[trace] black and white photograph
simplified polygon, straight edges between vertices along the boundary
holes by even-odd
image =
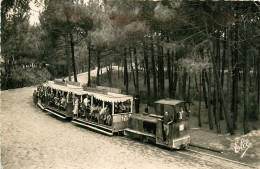
[[[1,28],[0,83],[1,87],[0,114],[0,134],[1,168],[6,169],[252,169],[260,168],[260,1],[256,0],[247,1],[223,0],[1,0]]]

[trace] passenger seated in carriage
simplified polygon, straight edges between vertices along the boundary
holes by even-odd
[[[110,126],[112,125],[112,112],[110,110],[107,112],[106,119],[106,124]]]
[[[65,111],[66,105],[66,99],[65,95],[63,95],[61,100],[60,103],[61,103],[60,106],[63,111]]]
[[[54,99],[54,103],[56,108],[59,109],[60,104],[60,100],[58,96],[55,96]]]
[[[99,117],[102,123],[105,123],[107,114],[109,110],[108,105],[107,105],[103,108],[102,108],[99,114]]]
[[[126,103],[126,112],[131,112],[131,103],[132,102],[128,101]]]
[[[40,100],[41,94],[40,95],[40,90],[37,90],[36,95],[37,93],[37,100]]]
[[[94,102],[92,106],[91,105],[89,116],[90,116],[90,120],[93,120],[95,117],[95,111],[99,110],[98,109],[98,108],[95,104]]]
[[[43,88],[41,88],[40,93],[40,99],[42,103],[44,100],[45,93]]]
[[[48,93],[48,104],[49,106],[53,106],[54,100],[54,96],[53,91],[52,91]]]
[[[80,101],[79,105],[79,109],[80,107],[79,112],[81,118],[86,118],[86,110],[87,112],[86,107],[84,104],[85,103],[81,103]]]
[[[123,103],[123,101],[119,106],[119,113],[125,113],[126,111],[126,107]]]
[[[118,103],[115,103],[114,108],[114,112],[116,115],[119,111],[119,108]]]
[[[90,101],[87,96],[83,101],[83,103],[86,107],[90,106]]]
[[[78,117],[79,104],[79,100],[76,96],[74,104],[73,116],[75,117]]]

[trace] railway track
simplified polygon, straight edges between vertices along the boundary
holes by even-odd
[[[176,151],[179,153],[193,158],[202,160],[210,163],[214,163],[218,165],[217,166],[222,166],[228,168],[257,168],[257,167],[249,165],[249,164],[244,163],[237,161],[232,160],[225,158],[210,154],[190,149],[186,149],[185,151]],[[216,167],[218,168],[220,167]]]

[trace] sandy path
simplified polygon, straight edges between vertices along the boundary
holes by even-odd
[[[77,75],[77,78],[78,82],[79,82],[83,84],[87,84],[88,80],[88,72],[83,72],[85,73],[81,73]],[[97,68],[95,69],[90,71],[91,78],[92,77],[96,77],[97,73]],[[102,73],[106,73],[107,69],[106,71],[106,68],[101,68],[100,70],[100,74],[102,69]],[[113,71],[114,70],[118,70],[118,67],[116,66],[112,66]],[[74,76],[71,76],[71,80],[74,81]],[[121,66],[120,68],[121,72],[123,69]],[[68,80],[68,77],[66,77],[65,80]]]
[[[139,142],[120,136],[115,136],[111,137],[97,133],[75,125],[69,122],[62,120],[42,111],[32,103],[32,93],[34,88],[30,87],[2,92],[1,97],[2,101],[1,108],[1,150],[2,166],[4,169],[37,168],[55,168],[59,169],[64,168],[109,168],[113,169],[134,168],[198,168],[215,168],[213,164],[198,161],[172,151],[166,150],[152,145]]]

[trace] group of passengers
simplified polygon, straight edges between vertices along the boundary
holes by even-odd
[[[67,102],[66,93],[62,91],[58,91],[52,90],[48,87],[44,90],[43,98],[45,96],[45,92],[46,90],[47,101],[47,105],[55,108],[59,110],[65,111],[66,110],[66,106]]]
[[[34,90],[33,96],[33,100],[34,104],[37,104],[38,100],[39,101],[43,102],[44,101],[45,91],[43,86],[37,86],[37,90]]]
[[[119,103],[115,103],[115,111],[114,109],[115,113],[115,114],[120,113],[124,113],[131,112],[131,104],[127,102],[125,103],[121,102]]]
[[[66,92],[49,88],[49,87],[46,88],[42,86],[38,86],[37,91],[35,90],[33,94],[34,103],[36,104],[39,100],[44,103],[45,97],[46,99],[45,94],[47,97],[46,104],[51,107],[55,108],[62,111],[66,111],[67,109],[68,102],[74,103],[73,104],[73,117],[76,118],[81,118],[85,120],[88,120],[102,124],[108,125],[112,125],[112,105],[107,103],[106,103],[104,107],[103,106],[101,101],[97,101],[97,100],[91,104],[90,101],[90,96],[88,96],[82,100],[81,102],[79,97],[75,95],[74,95],[70,92]],[[129,102],[120,102],[114,104],[114,112],[115,114],[120,113],[126,113],[131,111],[131,103]]]
[[[82,102],[79,101],[81,100],[77,97],[75,97],[74,107],[73,114],[74,118],[82,118],[83,120],[87,120],[95,122],[98,122],[99,124],[112,125],[112,109],[108,107],[110,106],[107,104],[103,107],[100,102],[99,104],[98,102],[92,104],[92,106],[91,106],[89,97],[88,96],[82,100],[84,101]]]
[[[45,100],[45,96],[47,96],[47,101],[46,99],[48,106],[50,106],[56,108],[60,110],[64,111],[66,110],[67,100],[66,93],[62,91],[58,91],[52,90],[48,87],[46,88],[43,86],[39,86],[38,85],[37,90],[34,91],[33,96],[34,102],[35,104],[39,101],[43,103]]]

